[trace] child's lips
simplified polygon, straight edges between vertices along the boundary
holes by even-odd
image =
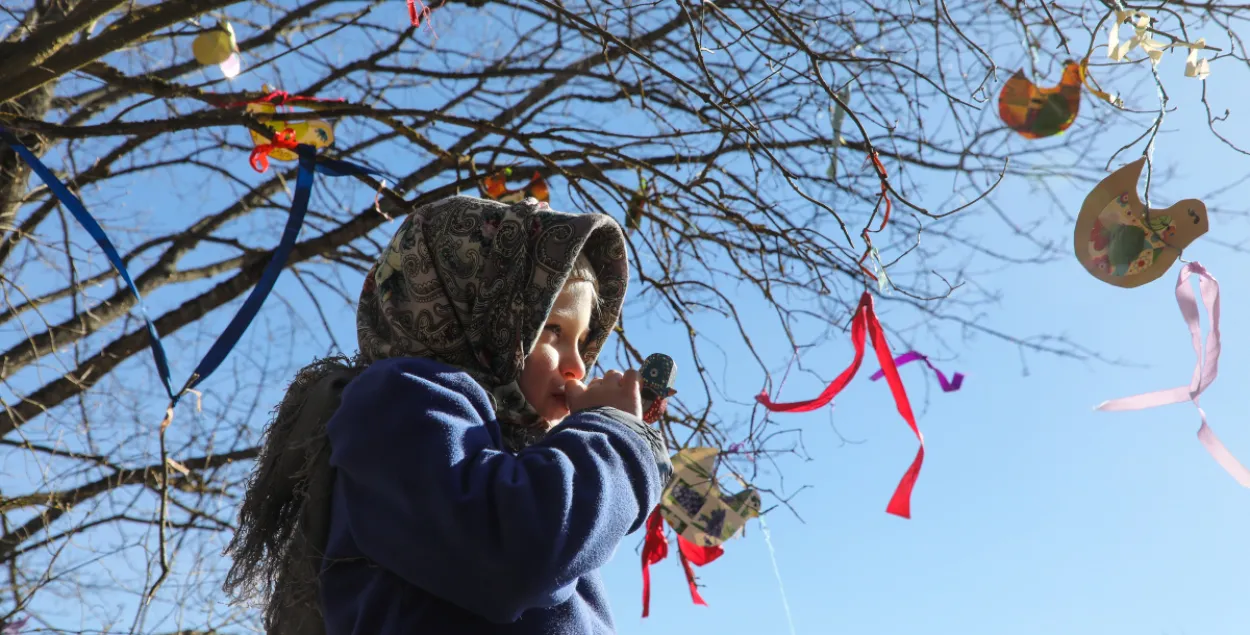
[[[566,397],[565,393],[562,391],[560,392],[556,392],[551,394],[551,398],[554,403],[559,405],[562,409],[566,410],[568,409]]]

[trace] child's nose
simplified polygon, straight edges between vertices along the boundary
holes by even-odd
[[[561,372],[565,379],[582,380],[585,376],[585,367],[580,355],[574,353],[562,355],[561,364]]]

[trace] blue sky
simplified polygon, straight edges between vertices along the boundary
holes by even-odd
[[[973,258],[976,286],[1003,291],[981,321],[1015,335],[1060,334],[1103,355],[1136,363],[1122,366],[1027,353],[985,335],[963,343],[954,325],[945,326],[946,341],[930,339],[913,314],[879,303],[883,324],[912,334],[914,347],[933,356],[942,370],[968,375],[961,392],[942,394],[927,371],[917,363],[901,369],[929,450],[912,502],[912,520],[886,515],[885,505],[916,450],[916,441],[896,412],[885,383],[867,380],[877,367],[871,354],[832,412],[777,416],[778,422],[801,431],[810,461],[792,455],[779,460],[787,492],[810,485],[792,501],[802,521],[782,507],[767,516],[789,616],[759,522],[754,520],[719,561],[698,571],[708,607],[692,606],[676,556],[654,566],[651,617],[640,621],[639,534],[624,542],[605,573],[621,634],[692,632],[787,634],[848,633],[927,635],[1178,635],[1241,635],[1250,619],[1243,580],[1250,549],[1241,538],[1250,522],[1245,492],[1212,461],[1195,439],[1197,411],[1186,404],[1133,413],[1095,413],[1092,408],[1105,399],[1186,384],[1196,361],[1171,291],[1179,265],[1157,282],[1127,291],[1096,281],[1070,255],[1047,265],[1007,267]],[[1214,243],[1240,241],[1248,235],[1236,187],[1212,200],[1212,234],[1194,243],[1185,256],[1203,262],[1222,283],[1225,324],[1221,375],[1202,398],[1213,428],[1234,453],[1250,461],[1250,433],[1242,388],[1250,379],[1250,337],[1240,326],[1250,314],[1250,281],[1242,274],[1250,259]],[[1159,165],[1179,167],[1175,178],[1154,183],[1155,207],[1219,188],[1244,177],[1246,158],[1223,147],[1207,131],[1195,81],[1181,77],[1183,56],[1173,55],[1160,67],[1175,104],[1157,144]],[[1045,221],[1036,234],[1069,254],[1072,225],[1018,181],[1008,181],[995,198],[1012,217]],[[728,326],[707,317],[701,335],[726,347],[708,358],[729,394],[747,396],[757,393],[765,379],[752,365],[739,375],[726,371],[742,352]],[[772,371],[782,371],[791,353],[755,300],[739,304]],[[170,202],[212,210],[216,193],[176,185],[127,204],[159,221]],[[629,310],[632,336],[644,351],[671,350],[672,327],[648,321],[637,304]],[[963,213],[960,227],[990,246],[1011,245],[1001,223],[983,205]],[[805,354],[806,365],[828,379],[845,367],[852,353],[843,337]],[[1096,150],[1103,159],[1141,132],[1141,118],[1106,131],[1074,127],[1068,134],[1100,136]],[[1243,94],[1229,65],[1216,64],[1210,85],[1213,104],[1233,104]],[[814,377],[797,374],[786,385],[782,400],[810,398],[824,385]],[[355,339],[351,307],[330,307],[333,331],[349,348]],[[272,298],[307,308],[298,285],[286,273]],[[922,181],[920,202],[938,207],[949,180]],[[1060,207],[1074,215],[1088,189],[1080,185],[1058,191]],[[676,353],[683,368],[676,387],[687,395],[700,390],[687,359]],[[1149,73],[1139,66],[1134,103],[1150,107]],[[366,156],[402,173],[413,161],[381,153]],[[280,317],[274,326],[260,320],[247,338],[262,338],[282,329]],[[178,335],[206,350],[215,330]],[[1236,112],[1223,131],[1237,141],[1247,136]],[[345,209],[358,209],[373,193],[345,192]],[[179,383],[193,365],[188,355],[175,361],[174,381]],[[207,388],[230,386],[230,359]],[[258,230],[281,221],[280,209],[255,222]],[[238,157],[237,174],[255,180],[243,157]],[[1070,150],[1056,150],[1055,164],[1072,161]],[[345,288],[356,288],[359,275],[344,273]],[[774,472],[760,479],[770,487],[782,485]],[[154,293],[153,305],[179,300]],[[564,209],[557,184],[553,207]],[[1106,108],[1086,97],[1083,108]],[[1114,164],[1134,159],[1141,146]],[[895,339],[895,355],[909,348]],[[129,363],[151,364],[145,355]],[[166,219],[181,226],[184,215]]]

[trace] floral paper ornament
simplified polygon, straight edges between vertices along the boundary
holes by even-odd
[[[1078,215],[1074,235],[1074,248],[1077,258],[1091,275],[1112,285],[1123,287],[1136,287],[1155,280],[1165,273],[1190,243],[1208,230],[1208,217],[1206,205],[1198,199],[1183,200],[1165,209],[1147,209],[1137,194],[1137,183],[1146,160],[1144,156],[1118,169],[1102,181],[1087,195]]]

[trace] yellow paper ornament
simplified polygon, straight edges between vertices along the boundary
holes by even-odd
[[[266,117],[276,112],[276,108],[272,103],[260,102],[247,105],[247,111],[257,114],[266,126],[277,132],[290,128],[294,133],[297,143],[311,145],[321,150],[333,144],[334,138],[333,126],[324,120],[316,119],[294,122],[288,122],[278,118]],[[273,148],[268,155],[275,160],[291,162],[298,160],[298,155],[293,151],[282,148]],[[254,131],[249,131],[255,145],[259,146],[271,143],[268,139]]]
[[[237,41],[232,27],[228,22],[220,21],[215,27],[200,34],[192,41],[192,49],[194,57],[200,64],[209,66],[222,64],[238,51]]]

